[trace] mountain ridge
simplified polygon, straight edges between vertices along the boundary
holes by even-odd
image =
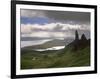
[[[70,39],[58,40],[60,39],[55,39],[51,40],[39,45],[35,45],[24,47],[22,48],[26,48],[29,49],[27,48],[34,49],[41,49],[53,47],[58,46],[64,46],[70,43],[70,41],[71,43],[73,39],[72,39],[68,38]]]

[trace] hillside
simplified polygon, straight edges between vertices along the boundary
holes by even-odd
[[[26,69],[41,68],[50,68],[54,67],[52,68],[57,67],[74,67],[85,66],[89,66],[90,64],[90,49],[88,45],[87,47],[81,50],[74,52],[70,50],[72,49],[68,48],[66,50],[68,51],[63,50],[65,49],[58,51],[47,51],[43,52],[31,51],[23,51],[27,53],[25,53],[21,55],[21,69]]]
[[[43,44],[38,45],[28,46],[21,49],[41,49],[53,47],[58,46],[66,46],[64,45],[68,44],[74,40],[70,38],[67,39],[62,40],[56,39],[52,40],[47,42]]]
[[[53,68],[68,67],[75,67],[86,66],[90,66],[90,39],[86,39],[85,35],[83,33],[80,40],[79,38],[77,30],[75,33],[75,39],[67,45],[64,42],[65,48],[58,50],[51,50],[41,51],[37,51],[33,49],[33,46],[28,48],[22,48],[21,51],[21,69],[32,69],[36,68],[34,69],[41,68]],[[52,43],[50,42],[46,43],[47,46],[45,47],[47,47]],[[55,45],[57,41],[56,40],[53,44],[53,41],[51,47],[54,44]],[[59,43],[60,45],[60,41],[58,41]]]

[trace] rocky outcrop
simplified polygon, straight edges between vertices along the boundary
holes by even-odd
[[[77,29],[75,32],[75,40],[79,40],[79,37]]]
[[[82,34],[81,39],[81,40],[86,41],[87,40],[84,34]]]
[[[78,51],[76,50],[82,49],[89,45],[90,45],[90,39],[86,40],[88,39],[86,37],[83,33],[80,40],[79,38],[79,35],[77,29],[75,32],[75,40],[71,42],[68,46],[72,47],[73,52],[74,51]]]

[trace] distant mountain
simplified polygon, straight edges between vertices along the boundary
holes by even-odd
[[[46,40],[51,38],[47,38],[37,37],[21,37],[21,41],[29,41],[40,40],[44,40],[45,39]]]
[[[67,45],[74,40],[70,38],[67,39],[62,40],[58,39],[55,39],[47,42],[43,44],[31,46],[24,47],[24,48],[33,49],[42,49],[49,48],[57,46],[63,46]]]
[[[46,49],[46,48],[52,48],[52,47],[56,47],[56,46],[65,46],[64,50],[68,49],[69,46],[73,51],[77,51],[78,50],[84,49],[85,47],[90,46],[90,39],[87,39],[86,36],[83,33],[80,39],[79,39],[79,35],[77,30],[75,31],[75,39],[73,40],[72,38],[67,38],[62,40],[59,39],[56,39],[46,42],[44,44],[40,44],[40,45],[32,45],[32,46],[23,47],[22,49],[29,49],[30,50],[31,49],[31,50],[35,50],[35,49]],[[31,38],[27,38],[26,40]],[[25,40],[25,39],[24,40]],[[32,39],[31,40],[32,40]]]

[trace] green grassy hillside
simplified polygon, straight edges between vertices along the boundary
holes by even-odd
[[[53,50],[44,51],[42,52],[30,50],[25,49],[21,51],[21,69],[30,69],[45,68],[53,68],[68,67],[74,67],[85,66],[89,66],[90,64],[90,47],[88,46],[83,49],[78,50],[76,51],[72,51],[70,47],[65,47],[67,48],[58,51],[58,50],[53,51]]]

